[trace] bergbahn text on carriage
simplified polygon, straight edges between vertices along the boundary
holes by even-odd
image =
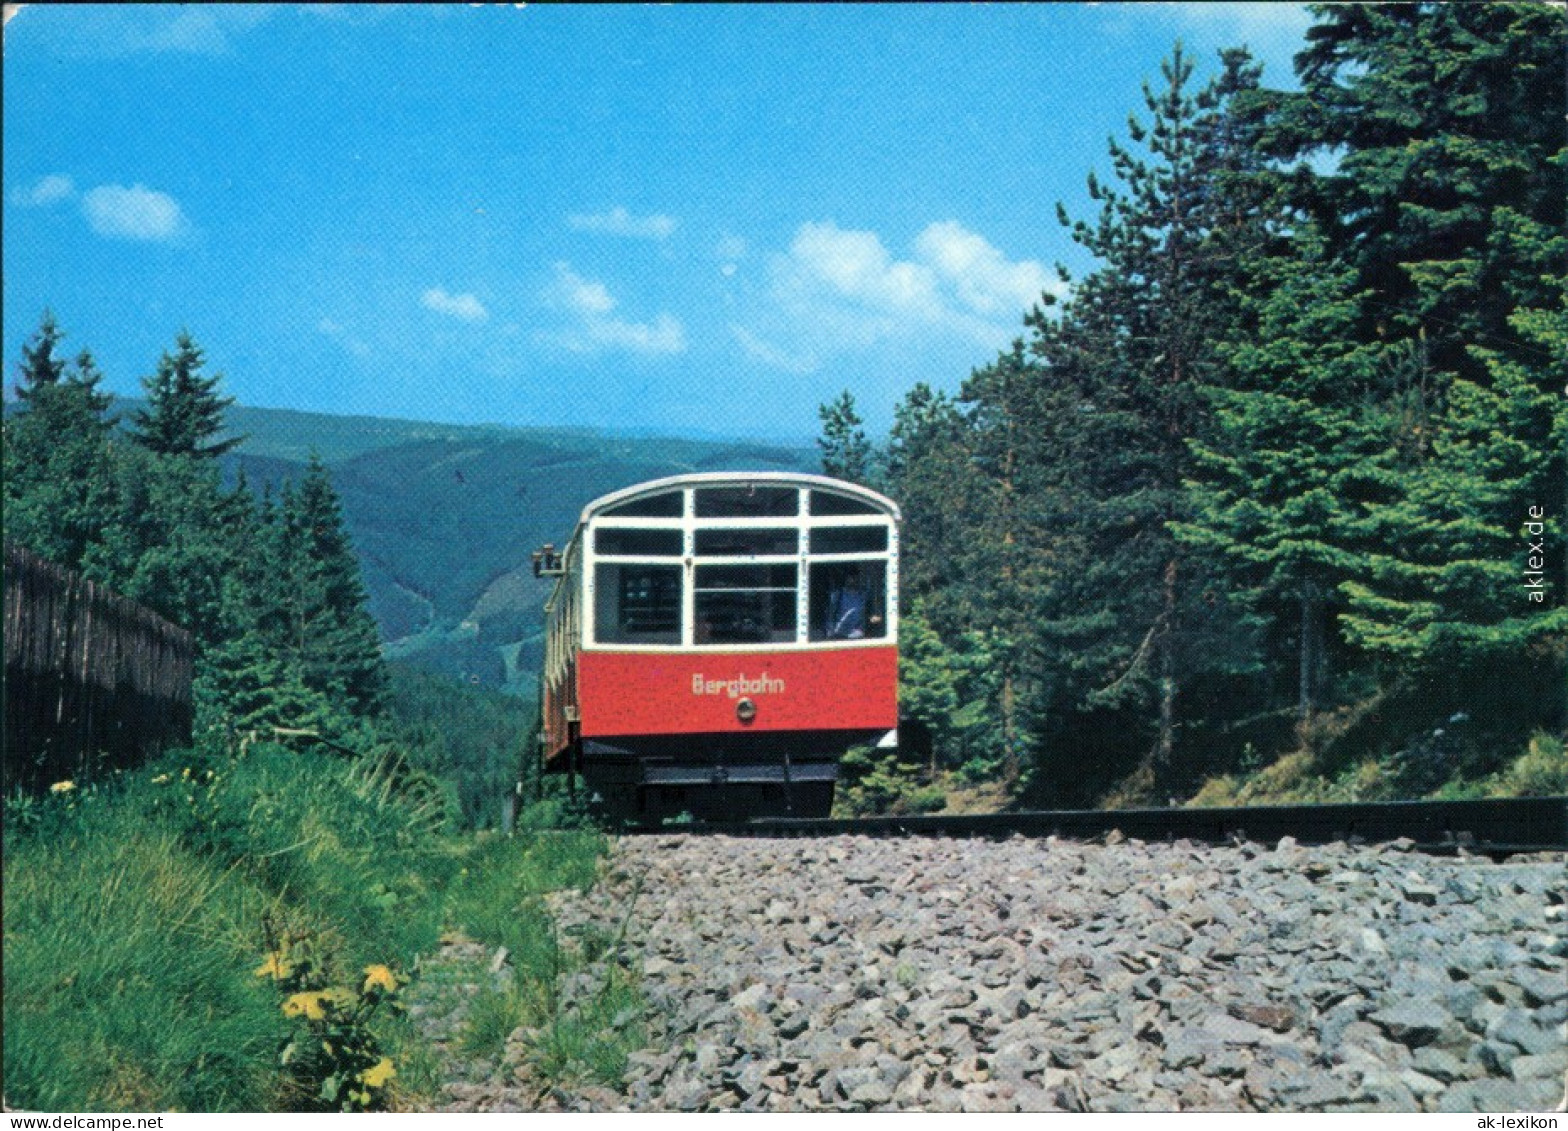
[[[889,498],[847,482],[805,473],[694,473],[643,483],[590,502],[563,551],[550,546],[534,555],[535,572],[560,578],[546,608],[547,636],[542,687],[542,752],[545,770],[580,775],[594,803],[610,814],[646,821],[688,813],[700,819],[732,819],[764,814],[827,815],[841,757],[851,746],[896,743],[898,509]]]

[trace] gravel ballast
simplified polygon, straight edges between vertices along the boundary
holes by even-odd
[[[702,1111],[725,1110],[1119,1111],[1232,1110],[1546,1111],[1560,1104],[1568,1071],[1568,932],[1563,855],[1507,860],[1421,856],[1393,847],[1213,846],[1013,839],[1003,842],[916,838],[746,839],[676,835],[621,838],[593,891],[554,898],[559,931],[625,937],[618,959],[642,975],[651,1047],[633,1054],[619,1086],[547,1091],[544,1106],[574,1110]],[[454,1107],[481,1110],[536,1102],[541,1093],[523,1067],[514,1076],[452,1089]],[[593,969],[562,987],[567,997],[595,992]]]

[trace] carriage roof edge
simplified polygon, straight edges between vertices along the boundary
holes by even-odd
[[[689,486],[743,485],[748,483],[816,487],[858,497],[884,511],[896,522],[901,522],[901,512],[894,501],[881,493],[848,481],[817,474],[800,472],[760,471],[756,472],[702,472],[684,473],[639,483],[599,497],[589,502],[582,511],[578,523],[579,530],[602,511],[643,495]]]

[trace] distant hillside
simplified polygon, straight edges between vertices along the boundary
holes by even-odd
[[[700,470],[818,470],[815,451],[745,442],[620,436],[586,430],[453,425],[363,417],[347,417],[235,406],[227,416],[234,432],[246,435],[245,443],[224,461],[229,476],[241,469],[257,489],[297,476],[313,451],[327,464],[339,493],[389,655],[469,681],[532,696],[541,652],[541,609],[550,587],[532,576],[528,555],[545,541],[563,542],[586,502],[602,494],[657,476]],[[119,402],[116,410],[127,415],[135,403]]]

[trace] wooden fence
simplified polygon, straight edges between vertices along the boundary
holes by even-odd
[[[112,769],[134,767],[166,747],[190,742],[193,644],[191,634],[143,607],[8,542],[4,548],[4,765],[6,790],[37,791],[59,781],[90,782]]]

